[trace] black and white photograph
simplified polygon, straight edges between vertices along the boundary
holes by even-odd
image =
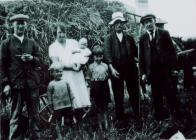
[[[196,0],[0,0],[0,140],[167,140],[177,140],[196,139]]]

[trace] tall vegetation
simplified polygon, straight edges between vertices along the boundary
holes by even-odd
[[[48,57],[47,53],[48,51],[48,46],[55,40],[55,35],[53,31],[55,23],[59,21],[66,23],[67,35],[70,38],[78,39],[82,37],[87,37],[89,41],[89,45],[91,46],[102,43],[102,39],[109,31],[108,23],[111,19],[111,16],[114,11],[120,11],[125,12],[127,11],[122,3],[116,2],[110,2],[103,0],[35,0],[31,1],[25,0],[20,2],[16,1],[7,3],[4,3],[4,5],[7,9],[9,14],[8,17],[16,13],[22,13],[30,15],[30,23],[27,35],[35,39],[40,45],[42,49],[43,60],[47,63]],[[127,25],[130,27],[135,23],[130,20]],[[129,33],[134,34],[134,30]]]

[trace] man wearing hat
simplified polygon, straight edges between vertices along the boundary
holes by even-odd
[[[25,31],[27,27],[27,21],[29,20],[29,16],[21,14],[18,14],[11,17],[10,20],[14,29],[14,33],[12,35],[2,42],[2,71],[2,88],[4,94],[11,97],[11,110],[10,125],[10,129],[9,140],[13,140],[24,139],[21,131],[20,125],[21,125],[19,121],[21,116],[24,104],[26,105],[29,119],[29,130],[30,134],[29,138],[35,140],[39,139],[38,126],[38,118],[39,96],[39,76],[37,70],[38,65],[39,67],[39,58],[40,54],[39,51],[39,47],[36,42],[26,37],[25,36]]]
[[[105,60],[108,64],[111,72],[111,77],[112,87],[114,95],[115,105],[116,116],[117,120],[123,120],[124,116],[124,106],[123,108],[124,100],[123,102],[124,96],[124,81],[126,84],[129,96],[129,99],[136,119],[139,119],[139,97],[138,76],[138,71],[136,65],[135,59],[137,56],[137,48],[134,39],[130,36],[123,32],[124,26],[124,25],[127,21],[121,12],[114,12],[112,15],[112,20],[109,24],[113,30],[105,39],[104,43],[104,54]]]
[[[155,24],[156,23],[156,19],[155,15],[151,14],[150,14],[143,16],[141,19],[141,23],[144,27],[146,29],[146,33],[143,34],[140,39],[139,46],[140,44],[139,51],[139,65],[141,78],[144,83],[151,84],[153,101],[155,112],[155,119],[159,121],[169,117],[169,113],[163,107],[163,96],[165,96],[166,97],[170,112],[173,115],[178,116],[180,111],[179,110],[175,93],[171,92],[172,86],[171,88],[172,82],[172,74],[175,69],[175,67],[177,60],[175,49],[173,45],[172,40],[168,32],[168,31],[161,29],[157,28]]]

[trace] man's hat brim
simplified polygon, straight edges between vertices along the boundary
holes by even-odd
[[[115,24],[116,21],[120,21],[124,23],[128,22],[127,21],[125,18],[120,17],[113,19],[110,23],[109,21],[109,25],[111,25]]]
[[[146,15],[142,17],[141,18],[140,23],[144,24],[144,21],[151,19],[156,19],[155,15],[151,14],[147,14],[149,15]]]
[[[22,14],[19,14],[15,15],[11,17],[10,18],[10,22],[16,21],[20,21],[18,20],[23,21],[28,21],[29,20],[29,16],[27,15]]]

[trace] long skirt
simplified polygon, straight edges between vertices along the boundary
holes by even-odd
[[[91,105],[89,91],[87,89],[84,77],[83,71],[81,70],[77,72],[78,71],[65,70],[64,69],[62,78],[68,81],[68,82],[70,86],[71,92],[72,92],[74,97],[73,102],[73,106],[75,109],[78,108],[90,107]]]

